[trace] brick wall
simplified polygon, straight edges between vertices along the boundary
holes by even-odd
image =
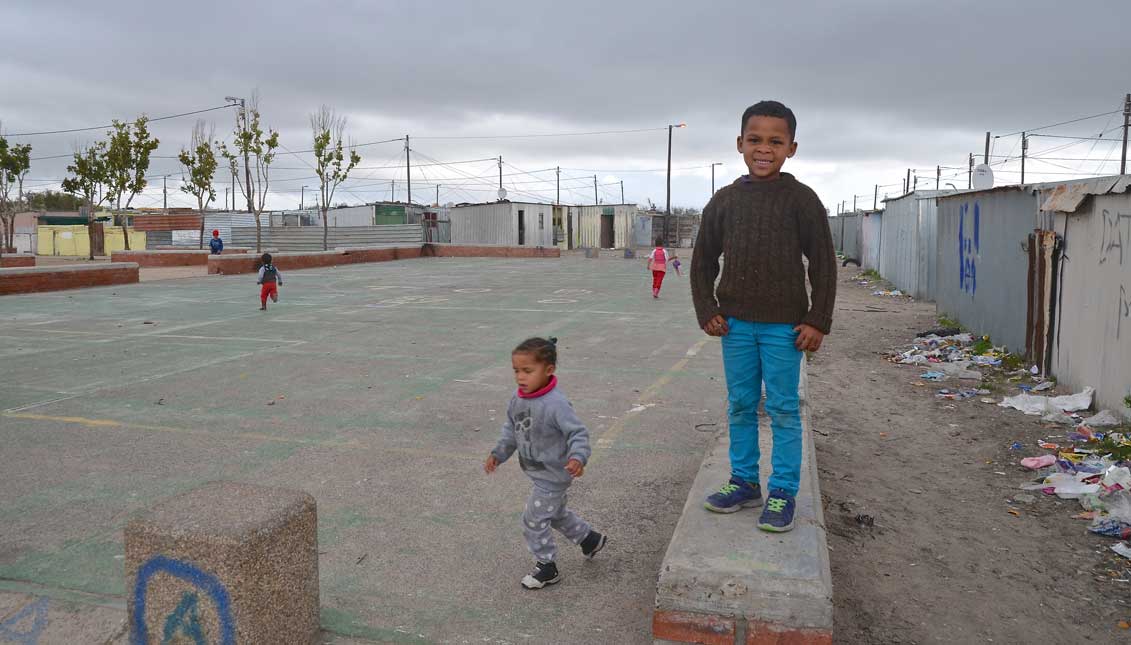
[[[137,283],[139,279],[139,266],[135,263],[111,263],[68,267],[49,267],[0,269],[0,295],[41,292],[79,288]]]
[[[19,254],[21,255],[6,255],[0,256],[0,268],[27,267],[32,267],[36,266],[36,259],[34,255]]]
[[[111,255],[111,262],[131,262],[136,263],[141,267],[167,267],[190,266],[206,266],[210,250],[164,250],[126,251],[114,251]]]

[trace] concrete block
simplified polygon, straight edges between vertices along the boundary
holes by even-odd
[[[658,581],[653,635],[658,641],[776,645],[832,642],[832,585],[807,402],[807,374],[802,370],[802,417],[804,428],[802,473],[794,531],[782,534],[765,533],[756,528],[760,508],[725,515],[712,513],[702,508],[705,497],[725,483],[730,475],[728,432],[720,433],[709,450],[695,480],[665,556]],[[763,490],[771,470],[771,432],[768,419],[762,419],[761,433]],[[732,620],[734,632],[719,629]]]
[[[226,644],[315,643],[319,630],[319,597],[316,508],[314,499],[305,492],[233,482],[212,482],[192,491],[170,498],[127,525],[125,532],[126,565],[130,642],[134,644],[169,642],[169,634],[185,636],[190,643],[199,634],[204,642]]]

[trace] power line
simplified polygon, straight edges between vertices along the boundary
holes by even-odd
[[[1101,117],[1115,114],[1123,112],[1121,107],[1120,109],[1070,120],[1052,124],[1029,129],[1021,130],[1002,135],[995,136],[995,138],[999,138],[1012,136],[1024,133],[1030,133],[1042,130]]]
[[[422,140],[478,140],[501,139],[537,138],[558,137],[587,136],[614,134],[625,134],[660,131],[666,130],[666,127],[619,130],[594,131],[586,132],[547,133],[539,134],[505,135],[448,136],[427,136],[413,137]]]
[[[113,124],[80,128],[46,131],[12,134],[4,135],[10,137],[34,136],[60,134],[104,129],[113,127]],[[238,104],[233,103],[204,109],[172,115],[150,118],[148,122],[154,122],[194,115],[238,106]]]

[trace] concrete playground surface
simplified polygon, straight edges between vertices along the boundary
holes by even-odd
[[[653,300],[643,261],[570,255],[557,259],[422,259],[286,272],[280,302],[261,313],[253,276],[214,276],[0,298],[0,629],[39,634],[39,642],[125,642],[124,527],[133,515],[174,494],[220,479],[302,489],[315,497],[318,507],[322,623],[326,642],[650,643],[657,573],[688,492],[713,433],[726,422],[719,343],[696,329],[686,276],[669,276],[661,300]],[[489,478],[481,469],[514,388],[509,360],[511,347],[530,335],[559,336],[561,386],[590,428],[595,457],[570,494],[570,505],[610,538],[608,549],[591,562],[559,538],[562,584],[535,593],[518,584],[531,565],[518,522],[530,484],[513,462]]]

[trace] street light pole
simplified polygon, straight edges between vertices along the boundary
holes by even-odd
[[[245,144],[243,152],[245,177],[244,191],[247,201],[247,212],[253,213],[252,194],[250,183],[249,153]],[[246,102],[244,98],[234,97],[229,96],[224,99],[230,102],[239,104],[239,110],[238,122],[240,127],[241,133],[246,133],[248,124],[248,119],[246,109]],[[234,195],[233,197],[233,211],[234,209]]]
[[[711,191],[712,197],[715,193],[715,166],[719,166],[723,165],[722,162],[716,162],[711,164]]]
[[[302,186],[301,188],[300,199],[300,210],[304,210],[304,196],[305,190],[308,186]]]
[[[668,124],[668,132],[667,169],[667,191],[665,217],[663,230],[664,236],[664,243],[667,244],[669,239],[670,222],[671,214],[671,165],[672,143],[672,134],[673,128],[682,128],[687,126],[684,122],[676,125]]]

